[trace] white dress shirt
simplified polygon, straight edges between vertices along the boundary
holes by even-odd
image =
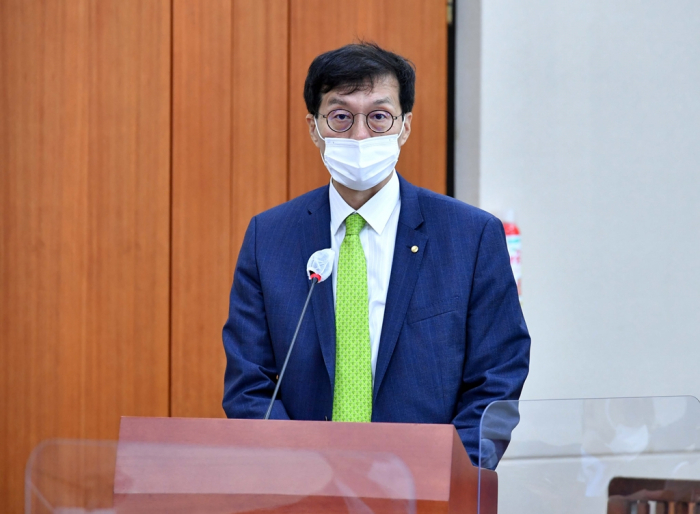
[[[396,173],[392,171],[392,176],[388,183],[357,211],[348,205],[336,190],[332,182],[329,188],[330,212],[331,247],[335,254],[332,278],[334,304],[336,299],[338,263],[340,247],[345,235],[345,218],[356,212],[362,216],[366,222],[359,235],[366,259],[369,307],[369,329],[371,349],[371,359],[372,379],[374,380],[378,351],[390,278],[400,209],[400,192],[399,181]]]

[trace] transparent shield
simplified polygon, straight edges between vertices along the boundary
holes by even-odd
[[[38,514],[54,513],[75,514],[88,512],[105,514],[113,511],[113,490],[117,445],[116,441],[66,440],[47,440],[38,445],[29,457],[25,471],[25,513]]]
[[[494,402],[486,410],[481,420],[479,512],[493,512],[496,498],[499,514],[530,512],[541,514],[554,513],[670,513],[697,514],[700,500],[700,402],[694,397],[646,397],[634,398]],[[484,479],[494,467],[498,475],[498,492],[487,487]]]

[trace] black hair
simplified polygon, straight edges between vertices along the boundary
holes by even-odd
[[[376,81],[391,76],[399,82],[399,98],[402,114],[412,111],[415,98],[415,70],[412,62],[401,56],[383,49],[374,43],[361,42],[356,44],[350,44],[317,56],[310,65],[304,85],[304,97],[307,109],[310,114],[317,116],[323,94],[337,88],[348,94],[361,90],[372,89]]]

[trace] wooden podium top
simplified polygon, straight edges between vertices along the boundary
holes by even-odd
[[[275,512],[335,512],[362,511],[360,504],[376,512],[476,512],[479,472],[472,465],[454,427],[450,425],[321,422],[299,421],[124,417],[121,422],[115,481],[115,504],[120,512],[231,512],[271,509]],[[489,502],[482,502],[482,513],[487,504],[495,506],[495,473],[487,471],[485,476],[490,485]],[[188,504],[190,511],[180,509]]]

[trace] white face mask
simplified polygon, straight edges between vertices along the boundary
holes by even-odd
[[[351,189],[359,191],[364,191],[377,185],[390,175],[398,161],[400,150],[398,140],[404,129],[405,119],[403,119],[400,133],[392,135],[371,137],[361,140],[356,140],[348,138],[323,138],[320,134],[317,122],[316,127],[317,134],[325,143],[325,150],[322,154],[323,161],[334,180]]]

